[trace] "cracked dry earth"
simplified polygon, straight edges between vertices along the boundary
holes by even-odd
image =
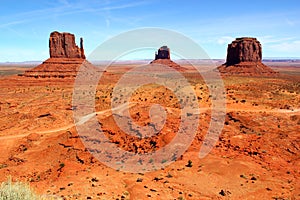
[[[146,173],[129,173],[107,167],[96,159],[83,144],[76,130],[73,117],[72,98],[74,79],[44,78],[39,79],[14,76],[4,76],[0,80],[0,181],[5,181],[9,175],[15,180],[29,182],[36,192],[50,197],[66,199],[300,199],[300,110],[300,77],[297,73],[287,75],[283,73],[277,77],[224,77],[226,97],[226,114],[224,127],[214,148],[205,158],[199,159],[198,154],[209,125],[211,113],[211,98],[204,82],[191,68],[183,73],[195,91],[197,97],[191,100],[197,102],[200,108],[198,129],[196,135],[187,151],[181,156],[176,157],[176,161],[165,167]],[[150,84],[137,89],[130,98],[130,114],[135,123],[140,126],[152,124],[148,113],[152,104],[159,104],[164,107],[167,114],[166,123],[156,135],[146,138],[137,137],[124,133],[116,124],[115,120],[122,116],[124,99],[111,99],[114,86],[122,75],[128,70],[131,66],[116,66],[108,69],[100,81],[95,94],[95,113],[78,120],[82,123],[89,123],[90,118],[95,116],[101,126],[106,137],[118,147],[130,152],[143,154],[156,151],[171,142],[179,128],[180,101],[171,90],[162,86]],[[120,106],[115,109],[114,115],[110,108],[111,101],[119,101]],[[130,127],[138,133],[142,130]],[[294,71],[300,70],[296,67]]]

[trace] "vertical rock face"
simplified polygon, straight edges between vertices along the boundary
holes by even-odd
[[[150,65],[151,64],[155,64],[168,66],[172,68],[177,70],[178,71],[185,71],[185,68],[181,67],[181,66],[174,62],[170,59],[170,50],[167,46],[163,46],[158,49],[158,50],[155,54],[155,60],[151,61]]]
[[[277,76],[278,72],[273,71],[272,69],[262,63],[262,48],[260,42],[255,38],[245,37],[240,38],[236,38],[232,43],[228,45],[226,63],[222,65],[217,68],[219,72],[225,75],[231,75],[252,76]]]
[[[238,38],[230,44],[228,45],[227,54],[226,65],[232,65],[237,64],[243,62],[261,62],[262,58],[262,50],[260,42],[255,38],[245,37],[241,37],[243,38]]]
[[[155,55],[155,60],[162,59],[170,59],[170,50],[167,46],[163,46],[159,48],[158,51]]]
[[[84,51],[83,46],[83,41],[81,37],[80,41],[80,48],[76,45],[75,41],[75,37],[73,34],[67,33],[60,33],[56,31],[50,34],[49,44],[50,58],[80,58],[85,59]]]
[[[80,46],[81,58],[85,59],[86,58],[84,53],[83,42],[83,38],[80,38]]]
[[[41,64],[30,70],[26,70],[23,76],[27,77],[44,78],[63,78],[68,77],[72,78],[76,77],[77,73],[81,67],[87,67],[97,71],[96,67],[95,67],[85,59],[83,44],[83,40],[84,39],[80,38],[80,46],[78,47],[75,42],[75,36],[70,33],[60,33],[56,31],[50,34],[49,43],[49,48],[50,58],[46,60]]]

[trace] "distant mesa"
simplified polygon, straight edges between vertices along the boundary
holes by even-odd
[[[162,59],[170,59],[170,50],[167,46],[163,46],[158,49],[158,52],[155,53],[155,60]]]
[[[49,48],[50,58],[45,61],[41,64],[34,68],[30,70],[25,71],[25,73],[21,76],[32,77],[45,77],[43,78],[50,77],[56,77],[60,78],[71,77],[75,77],[81,65],[83,65],[91,67],[93,65],[87,61],[84,53],[83,40],[84,39],[80,38],[80,47],[77,46],[75,42],[75,38],[74,34],[68,33],[62,33],[55,31],[50,34],[49,43]]]
[[[256,38],[246,37],[240,37],[242,38],[237,38],[230,44],[228,44],[227,53],[226,63],[218,67],[218,69],[222,74],[229,75],[239,75],[260,76],[260,75],[271,76],[279,73],[272,70],[272,69],[262,63],[262,48],[260,42]]]
[[[175,69],[179,71],[184,71],[187,70],[176,63],[174,62],[170,59],[171,55],[170,50],[167,46],[163,46],[158,49],[158,50],[155,54],[155,59],[149,64],[156,64],[165,65]]]

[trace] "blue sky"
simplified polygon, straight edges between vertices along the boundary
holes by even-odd
[[[218,58],[225,59],[227,46],[234,38],[244,36],[257,37],[263,45],[263,57],[300,57],[300,0],[275,1],[263,1],[259,0],[245,1],[216,1],[212,0],[206,1],[142,0],[138,1],[120,0],[43,0],[29,0],[25,1],[15,0],[1,1],[0,30],[0,62],[6,62],[44,60],[49,57],[48,42],[49,36],[52,31],[70,32],[76,34],[77,44],[80,36],[84,38],[85,51],[87,56],[100,44],[114,35],[137,28],[148,27],[155,27],[174,30],[183,34],[197,42],[208,54],[212,58]],[[153,52],[150,57],[144,59],[153,59]]]

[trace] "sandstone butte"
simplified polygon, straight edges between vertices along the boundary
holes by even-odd
[[[75,38],[74,34],[68,33],[62,33],[55,31],[50,34],[49,43],[49,48],[50,58],[45,61],[41,64],[34,68],[30,70],[25,71],[25,72],[22,76],[28,77],[43,78],[49,77],[56,78],[75,77],[79,69],[82,65],[92,67],[92,64],[87,61],[84,52],[83,44],[83,40],[84,39],[80,38],[80,47],[77,46],[75,42]]]
[[[149,64],[156,64],[168,66],[176,70],[181,71],[185,71],[185,68],[184,68],[171,60],[170,58],[171,56],[170,50],[167,46],[163,46],[158,49],[158,50],[155,54],[155,59]]]
[[[226,63],[218,67],[218,69],[222,74],[226,75],[261,76],[273,76],[279,74],[270,68],[262,63],[262,48],[260,42],[256,38],[246,37],[240,37],[242,38],[237,38],[230,44],[228,44],[227,53]]]

